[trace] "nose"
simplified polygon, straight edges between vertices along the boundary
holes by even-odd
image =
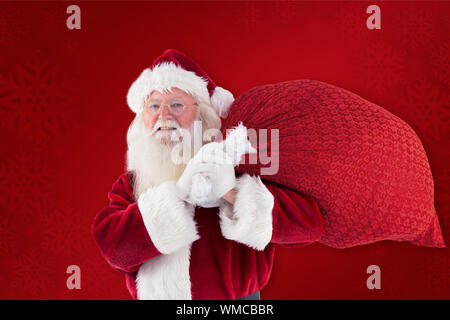
[[[159,116],[160,119],[163,120],[169,119],[171,116],[170,111],[169,113],[169,109],[166,105],[162,105],[161,108]]]

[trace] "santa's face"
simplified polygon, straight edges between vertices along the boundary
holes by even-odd
[[[159,141],[167,144],[174,139],[174,132],[181,128],[189,130],[194,120],[198,119],[199,111],[198,105],[192,96],[177,88],[172,88],[171,91],[164,92],[154,91],[148,96],[144,103],[143,115],[145,126],[150,130],[152,135]]]
[[[211,106],[203,101],[196,101],[192,96],[177,88],[173,87],[171,91],[154,91],[146,98],[143,112],[137,114],[130,126],[127,135],[128,148],[127,153],[127,170],[135,172],[135,182],[134,191],[136,198],[150,187],[156,186],[165,181],[176,181],[181,176],[187,163],[203,143],[203,135],[208,138],[204,139],[208,142],[213,131],[220,135],[220,119]]]

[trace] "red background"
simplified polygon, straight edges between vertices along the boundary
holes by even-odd
[[[0,3],[0,215],[0,299],[129,299],[123,276],[110,268],[98,252],[90,233],[91,223],[96,213],[107,204],[107,193],[115,179],[123,172],[126,147],[126,130],[133,117],[125,99],[128,88],[142,70],[167,48],[174,48],[184,52],[197,61],[218,84],[238,95],[256,85],[296,79],[316,79],[345,88],[385,108],[408,122],[421,138],[430,161],[435,181],[435,202],[445,241],[450,237],[449,103],[450,2],[278,2],[179,2],[167,3],[77,2],[81,9],[81,30],[67,30],[66,23],[68,3],[54,2]],[[272,277],[262,294],[262,299],[353,299],[450,298],[449,249],[420,248],[407,243],[386,241],[341,251],[318,244],[296,249],[277,249]],[[365,25],[366,9],[371,3],[381,6],[382,30],[368,30]],[[81,268],[81,290],[68,290],[66,286],[66,268],[73,263]],[[381,290],[368,290],[366,268],[373,263],[381,267]]]

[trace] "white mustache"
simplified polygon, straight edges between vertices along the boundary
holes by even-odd
[[[180,129],[181,127],[181,126],[177,121],[173,120],[157,120],[157,122],[155,123],[151,132],[152,135],[157,132],[160,128],[165,127]]]

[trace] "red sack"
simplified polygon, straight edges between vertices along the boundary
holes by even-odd
[[[231,128],[242,122],[249,130],[251,144],[258,149],[258,153],[266,151],[275,160],[264,166],[258,157],[258,164],[249,164],[249,155],[245,155],[245,163],[238,166],[237,171],[260,175],[262,168],[279,165],[278,172],[273,175],[261,175],[262,180],[274,182],[312,196],[317,200],[324,218],[325,230],[320,242],[332,247],[343,248],[366,244],[382,240],[409,241],[418,246],[445,247],[434,205],[434,184],[426,154],[418,137],[409,125],[386,110],[346,90],[322,82],[310,80],[298,80],[260,86],[249,90],[237,98],[232,106],[228,117],[223,124],[223,128]],[[259,134],[257,143],[250,133],[254,129],[267,129],[268,142],[260,141],[264,137]],[[270,139],[272,129],[279,129],[279,150],[272,150],[274,141]]]

